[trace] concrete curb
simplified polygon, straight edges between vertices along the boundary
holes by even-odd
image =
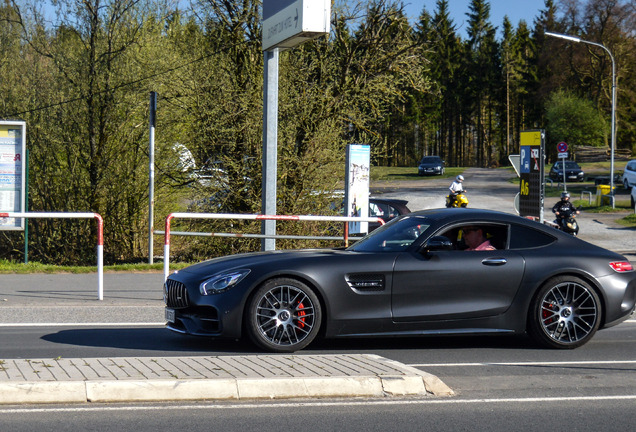
[[[145,358],[2,360],[0,370],[0,404],[47,403],[130,402],[194,400],[230,400],[357,397],[452,396],[454,392],[435,376],[392,360],[375,355],[263,355],[257,356],[214,357],[198,358],[187,357],[171,358]],[[178,376],[190,376],[190,378],[175,378]]]
[[[363,397],[420,396],[453,396],[453,391],[434,375],[425,374],[429,377],[347,377],[313,378],[235,379],[159,380],[60,382],[42,382],[0,383],[0,404],[19,404],[128,402],[214,400],[292,399],[299,398]]]

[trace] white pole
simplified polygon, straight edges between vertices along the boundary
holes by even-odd
[[[149,201],[149,219],[148,223],[149,241],[148,246],[149,264],[153,264],[153,258],[154,252],[153,243],[154,239],[153,235],[154,231],[154,188],[155,166],[155,139],[156,103],[157,92],[150,92],[149,123]]]
[[[104,293],[103,284],[103,245],[97,245],[97,257],[98,279],[98,300],[103,301],[103,291]]]
[[[164,262],[163,267],[164,277],[164,281],[166,281],[169,275],[169,266],[170,252],[170,248],[169,244],[165,244],[164,247]]]

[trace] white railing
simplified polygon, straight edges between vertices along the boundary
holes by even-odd
[[[80,213],[52,212],[48,213],[44,212],[0,212],[0,218],[33,218],[56,219],[72,219],[76,218],[81,219],[96,219],[98,224],[97,235],[97,259],[98,281],[98,300],[103,300],[103,217],[97,213]]]
[[[236,220],[270,220],[309,221],[340,222],[345,223],[345,233],[344,238],[346,243],[348,243],[348,222],[378,222],[382,225],[385,223],[383,219],[375,217],[362,217],[328,216],[298,215],[270,215],[248,214],[227,214],[205,213],[172,213],[166,219],[165,230],[164,234],[165,238],[164,251],[164,280],[166,280],[169,274],[170,244],[170,240],[171,232],[170,227],[172,219],[213,219]],[[241,237],[246,237],[246,234],[211,233],[210,235]],[[257,235],[261,238],[274,238],[278,236]]]

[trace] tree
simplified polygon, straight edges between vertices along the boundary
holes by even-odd
[[[483,166],[491,163],[496,155],[494,150],[496,121],[494,117],[495,103],[495,95],[501,87],[500,61],[498,47],[495,38],[495,28],[489,23],[490,5],[486,0],[472,0],[469,7],[468,20],[467,62],[466,69],[469,74],[467,85],[469,103],[472,109],[470,126],[476,163]]]
[[[162,28],[149,16],[148,2],[139,0],[95,0],[87,1],[61,0],[56,3],[58,20],[55,27],[47,27],[44,16],[38,12],[37,3],[27,3],[30,8],[21,9],[17,2],[12,3],[15,15],[6,18],[20,26],[29,53],[47,68],[37,68],[35,82],[40,82],[38,98],[22,104],[22,113],[29,126],[29,147],[31,151],[29,208],[38,211],[90,211],[102,214],[105,220],[106,261],[142,256],[147,194],[147,150],[147,128],[138,127],[147,123],[148,82],[138,78],[152,72],[157,65],[142,54],[141,47],[149,48],[152,37]],[[34,221],[32,253],[60,262],[93,262],[94,246],[85,239],[93,237],[94,227],[74,221],[67,224]],[[49,102],[43,109],[43,101]]]
[[[554,92],[548,102],[546,112],[547,125],[546,129],[548,156],[552,157],[556,156],[556,145],[562,141],[568,143],[572,152],[576,153],[576,146],[603,146],[607,125],[601,118],[591,102],[564,91]]]

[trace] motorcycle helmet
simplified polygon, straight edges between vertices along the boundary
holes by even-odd
[[[566,198],[569,199],[570,197],[570,193],[568,192],[562,192],[561,194],[561,198],[562,200]]]
[[[462,182],[464,181],[464,179],[463,175],[458,175],[456,178],[457,181]]]

